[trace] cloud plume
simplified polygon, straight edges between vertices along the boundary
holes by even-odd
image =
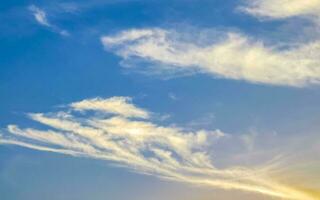
[[[241,8],[241,10],[258,17],[264,17],[272,19],[282,19],[290,17],[303,16],[320,17],[320,0],[307,0],[309,1],[301,0],[251,0],[247,2],[247,6]]]
[[[226,189],[234,189],[258,193],[275,197],[287,199],[300,199],[309,200],[316,199],[307,193],[290,187],[271,179],[268,168],[264,167],[259,168],[255,167],[251,168],[236,166],[223,169],[218,168],[214,165],[215,161],[210,155],[211,141],[218,141],[227,135],[219,130],[204,130],[190,131],[174,126],[162,126],[153,121],[147,111],[134,105],[129,97],[113,97],[107,99],[97,98],[71,103],[66,109],[56,113],[34,113],[28,115],[32,120],[48,127],[43,129],[27,128],[21,128],[16,125],[9,125],[4,133],[0,135],[0,143],[18,145],[37,150],[60,153],[73,156],[106,160],[138,172],[153,175],[165,179],[203,186]]]
[[[306,44],[302,44],[297,47],[289,47],[284,49],[280,49],[275,46],[267,46],[261,41],[253,39],[241,34],[231,32],[222,37],[219,41],[204,45],[198,44],[194,41],[187,41],[182,39],[183,35],[171,30],[157,29],[134,29],[121,32],[111,36],[105,36],[101,37],[101,42],[108,51],[114,52],[128,62],[139,59],[139,60],[154,63],[159,68],[155,70],[186,71],[191,70],[194,72],[211,74],[212,76],[237,80],[242,80],[253,83],[301,87],[320,83],[320,41],[316,41]]]

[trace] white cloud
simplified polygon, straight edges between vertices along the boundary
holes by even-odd
[[[50,23],[48,19],[47,20],[47,15],[45,11],[34,5],[30,5],[28,8],[32,13],[35,19],[39,24],[47,27],[52,29],[53,31],[58,33],[63,36],[68,36],[70,35],[68,31],[61,29],[58,27]]]
[[[131,102],[131,98],[127,97],[111,97],[113,98],[105,99],[97,98],[85,100],[79,102],[73,103],[70,106],[74,109],[80,111],[90,110],[94,110],[101,111],[109,113],[116,114],[126,117],[130,117],[143,118],[145,119],[150,117],[148,112],[142,109],[138,108],[130,103]]]
[[[29,115],[31,119],[49,127],[45,131],[32,128],[20,128],[16,125],[9,125],[6,134],[0,134],[0,144],[12,144],[43,151],[55,152],[75,156],[83,156],[91,158],[111,161],[119,165],[125,166],[138,172],[157,176],[166,179],[203,186],[227,189],[235,189],[259,193],[276,197],[288,199],[302,199],[309,200],[314,199],[311,195],[275,181],[270,175],[268,166],[248,168],[237,166],[221,169],[212,164],[216,161],[210,156],[210,141],[223,139],[226,135],[220,130],[211,131],[201,130],[190,132],[174,126],[162,126],[152,121],[138,120],[140,118],[146,119],[146,111],[132,104],[127,97],[114,97],[107,99],[96,98],[70,104],[70,110],[47,114],[39,113]],[[97,115],[91,111],[112,113],[115,115]],[[89,109],[89,113],[82,113]]]
[[[51,25],[48,21],[47,17],[45,12],[39,8],[33,5],[29,6],[29,9],[33,14],[37,22],[41,24],[42,25],[50,27]]]
[[[320,17],[320,0],[251,0],[247,2],[248,6],[240,8],[244,11],[250,14],[260,17],[265,17],[273,19],[279,19],[297,16],[303,16]]]
[[[193,41],[182,40],[183,35],[172,31],[160,29],[134,29],[119,33],[113,36],[105,36],[100,39],[107,50],[113,51],[127,62],[137,58],[141,60],[160,64],[159,67],[166,65],[166,70],[170,65],[170,70],[184,71],[191,70],[203,73],[207,73],[217,77],[239,80],[243,80],[254,83],[302,87],[312,84],[319,84],[320,76],[320,41],[316,41],[296,47],[291,47],[281,50],[275,47],[265,45],[262,41],[258,41],[236,33],[228,33],[222,40],[206,45],[197,45],[193,36]]]

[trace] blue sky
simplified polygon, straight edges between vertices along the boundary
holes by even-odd
[[[0,194],[2,199],[95,199],[137,199],[141,200],[160,199],[246,199],[318,199],[320,191],[319,178],[319,150],[320,48],[320,2],[316,0],[308,2],[301,0],[288,1],[282,0],[223,0],[168,0],[52,1],[32,1],[16,0],[0,2]]]

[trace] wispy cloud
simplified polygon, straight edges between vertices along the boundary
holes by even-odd
[[[129,117],[146,119],[150,117],[150,113],[142,109],[136,107],[129,103],[132,99],[129,97],[111,97],[113,98],[105,99],[97,98],[84,100],[79,102],[72,103],[70,106],[74,109],[78,111],[94,110],[120,115],[124,117]]]
[[[251,0],[247,1],[247,5],[245,7],[241,7],[241,10],[253,15],[260,17],[264,17],[272,19],[280,19],[297,16],[311,16],[320,17],[320,0],[307,0],[309,1],[303,0]]]
[[[68,31],[61,29],[58,27],[50,23],[47,17],[47,13],[45,11],[34,5],[30,5],[28,8],[32,13],[35,19],[39,24],[47,27],[63,36],[67,36],[70,35]]]
[[[28,7],[30,8],[29,9],[33,14],[37,22],[41,24],[42,25],[50,27],[52,25],[48,22],[46,14],[44,11],[37,7],[33,5],[32,5]]]
[[[179,99],[175,93],[170,92],[168,95],[168,96],[171,100],[175,101],[179,100]]]
[[[16,125],[9,125],[5,133],[0,136],[0,143],[18,145],[37,150],[53,152],[76,156],[82,156],[91,158],[111,161],[117,164],[139,172],[157,176],[165,179],[198,185],[217,188],[243,190],[286,199],[302,199],[307,200],[316,199],[307,193],[277,182],[269,176],[270,166],[248,168],[235,166],[224,169],[220,169],[215,166],[210,153],[211,141],[218,141],[227,135],[219,130],[200,130],[191,132],[175,126],[161,126],[148,117],[149,111],[136,106],[126,97],[113,97],[108,99],[97,98],[84,100],[70,104],[68,108],[57,113],[38,113],[28,115],[31,119],[49,127],[46,129],[20,128]]]
[[[172,30],[156,29],[134,29],[121,32],[115,35],[101,37],[101,41],[106,49],[115,53],[124,59],[125,62],[140,60],[154,63],[158,63],[159,70],[184,71],[192,70],[199,73],[207,73],[217,77],[238,80],[244,80],[249,82],[256,83],[301,87],[313,84],[319,84],[320,78],[320,41],[316,41],[298,46],[292,46],[284,49],[280,49],[275,46],[267,46],[263,42],[238,33],[232,33],[222,34],[221,39],[217,41],[201,45],[196,42],[197,35],[185,37],[185,34],[180,34]],[[188,40],[184,38],[192,38]]]

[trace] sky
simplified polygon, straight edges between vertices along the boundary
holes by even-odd
[[[320,106],[320,0],[98,0],[60,1],[1,0],[0,8],[0,199],[7,200],[103,200],[107,199],[120,200],[214,200],[271,200],[275,199],[312,200],[320,199]]]

